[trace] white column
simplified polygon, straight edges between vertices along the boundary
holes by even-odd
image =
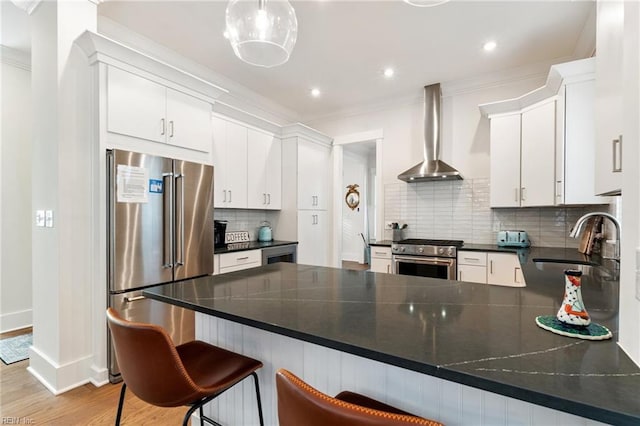
[[[32,190],[32,210],[51,210],[53,214],[53,227],[32,227],[33,322],[34,342],[31,349],[29,370],[53,393],[60,393],[89,381],[92,356],[91,303],[92,298],[91,265],[91,179],[90,132],[91,128],[89,71],[86,58],[72,42],[85,30],[97,31],[97,5],[89,1],[43,1],[31,14],[32,40],[33,155]]]
[[[640,365],[640,222],[638,214],[640,206],[640,174],[638,168],[640,161],[640,151],[638,145],[640,134],[640,125],[638,118],[640,111],[640,83],[637,76],[640,71],[640,5],[635,2],[624,2],[624,59],[623,82],[624,87],[623,102],[623,134],[624,146],[622,195],[622,244],[621,251],[619,344],[636,364]]]

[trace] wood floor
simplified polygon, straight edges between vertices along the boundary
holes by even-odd
[[[357,270],[368,270],[370,265],[366,264],[361,264],[357,262],[349,261],[342,261],[342,268],[344,269]]]
[[[98,388],[90,384],[85,385],[55,397],[34,377],[26,369],[30,362],[26,360],[9,365],[0,362],[0,424],[41,425],[58,425],[62,426],[81,425],[113,425],[121,386],[108,384]],[[148,405],[127,391],[121,425],[180,425],[188,408],[184,407],[172,408],[161,408]],[[0,339],[26,333],[31,330],[27,329],[16,332],[0,334]]]

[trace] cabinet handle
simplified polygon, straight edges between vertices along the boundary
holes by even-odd
[[[464,260],[471,261],[481,261],[479,260],[481,259],[477,258],[464,257]]]
[[[266,198],[266,194],[264,192],[263,194],[263,204],[267,204]]]
[[[267,203],[269,206],[271,203],[271,197],[270,199],[271,194],[269,192],[267,195],[268,198],[266,199],[268,200]]]
[[[517,278],[517,272],[520,268],[519,267],[515,267],[514,270],[514,283],[519,283],[518,279]]]
[[[165,135],[165,120],[163,117],[161,120],[161,135]]]
[[[523,187],[521,189],[521,201],[525,201],[526,199],[526,191],[525,193],[526,189],[527,188]]]
[[[173,137],[174,135],[174,123],[172,119],[170,122],[169,120],[169,137]]]
[[[458,271],[458,280],[461,281],[462,281],[462,270]]]
[[[390,273],[390,266],[391,265],[387,264],[387,273]]]
[[[562,181],[560,180],[558,181],[556,181],[556,198],[562,198]]]
[[[386,253],[384,252],[375,252],[376,255],[386,255]]]
[[[146,297],[142,295],[138,296],[132,297],[124,297],[124,301],[127,303],[130,303],[141,300],[144,300]]]
[[[227,190],[223,190],[224,197],[223,202],[226,203],[227,201]]]
[[[229,194],[229,201],[231,204],[232,200],[232,191],[230,190],[228,190]]]
[[[237,258],[237,261],[246,260],[250,259],[248,258],[250,257],[247,256],[243,257]]]
[[[518,199],[518,190],[519,190],[518,188],[514,188],[515,192],[515,197],[514,201],[516,202],[520,201]]]
[[[490,260],[490,274],[493,274],[493,262],[494,261]]]
[[[618,139],[613,139],[612,144],[613,163],[612,172],[616,173],[622,171],[622,135],[620,135]],[[619,148],[616,150],[616,146]]]

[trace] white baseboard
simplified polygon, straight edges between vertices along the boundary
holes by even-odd
[[[29,366],[27,370],[35,377],[54,395],[58,395],[83,385],[90,382],[90,363],[93,356],[87,356],[61,365],[55,362],[35,346],[29,348],[30,355]]]
[[[0,333],[3,333],[20,329],[32,326],[32,309],[26,309],[28,310],[16,311],[17,312],[4,313],[0,315]]]
[[[91,375],[90,381],[95,387],[100,387],[109,383],[108,370],[107,368],[98,367],[93,364],[90,369]]]

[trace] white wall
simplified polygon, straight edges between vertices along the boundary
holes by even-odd
[[[481,117],[478,105],[519,96],[545,84],[546,75],[539,75],[534,77],[478,89],[466,90],[447,91],[447,85],[443,83],[442,118],[442,141],[441,158],[461,171],[464,178],[489,177],[489,133],[488,120]],[[422,90],[417,90],[416,98],[373,111],[316,121],[306,124],[328,135],[341,135],[368,131],[382,128],[384,132],[383,153],[382,151],[383,165],[381,171],[384,183],[398,183],[397,175],[418,163],[423,157],[423,108],[420,96]]]
[[[31,74],[26,63],[22,67],[5,63],[7,58],[14,53],[3,48],[2,52],[1,77],[0,87],[1,93],[1,111],[0,182],[1,190],[0,207],[0,254],[0,333],[32,325],[31,245],[31,145]]]

